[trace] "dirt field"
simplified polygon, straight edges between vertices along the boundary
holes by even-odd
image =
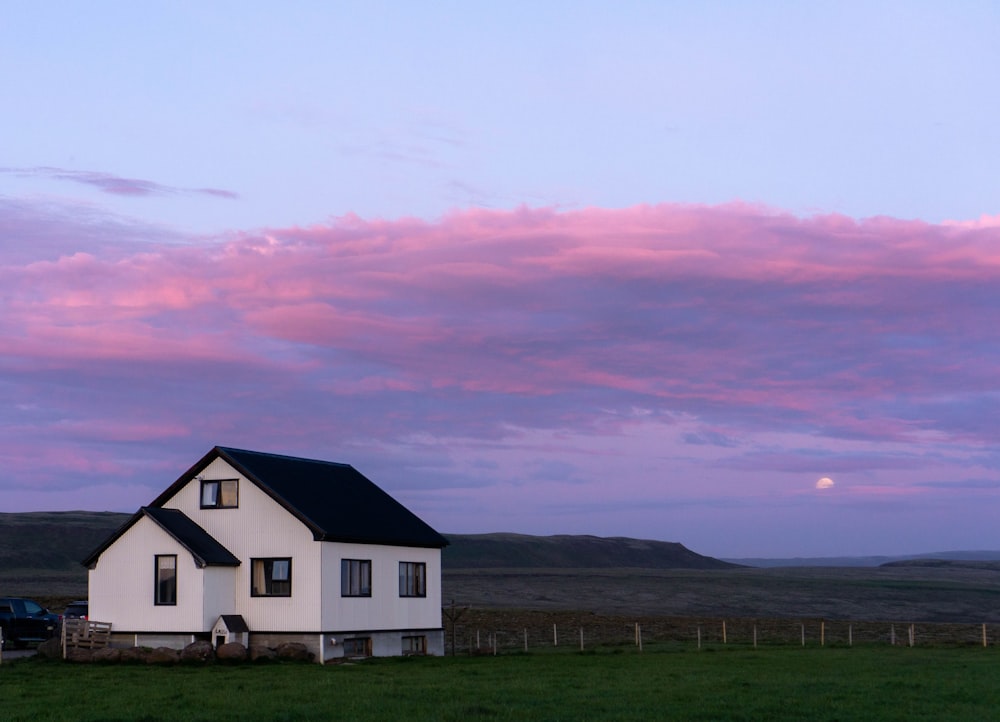
[[[898,620],[908,622],[1000,623],[1000,572],[984,569],[900,567],[852,568],[789,567],[765,569],[699,570],[591,569],[577,570],[450,570],[443,575],[443,602],[483,609],[517,609],[543,611],[581,611],[614,615],[681,617],[804,618],[839,620]]]
[[[495,643],[500,653],[530,649],[579,648],[581,632],[585,647],[635,644],[637,628],[645,644],[717,645],[721,644],[814,645],[911,644],[920,645],[981,646],[985,631],[990,647],[1000,642],[1000,573],[992,570],[902,568],[782,568],[712,571],[590,570],[486,570],[448,571],[444,576],[446,647],[463,652],[491,653]],[[458,618],[452,635],[449,604],[454,601]]]

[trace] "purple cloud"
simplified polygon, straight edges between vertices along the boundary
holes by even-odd
[[[33,176],[68,181],[93,187],[105,193],[122,196],[133,196],[137,197],[179,194],[197,194],[229,199],[239,199],[238,194],[227,190],[208,188],[189,189],[163,185],[149,180],[126,178],[102,172],[70,170],[50,167],[36,167],[34,168],[1,168],[0,172],[26,177]]]
[[[432,516],[453,508],[493,508],[492,529],[525,525],[509,495],[545,510],[569,495],[580,509],[607,508],[620,534],[632,529],[626,510],[638,504],[648,509],[740,509],[777,498],[801,505],[820,476],[835,475],[837,498],[886,499],[944,494],[941,478],[986,480],[953,489],[989,495],[1000,471],[989,455],[996,434],[983,420],[996,405],[1000,227],[824,216],[800,218],[755,207],[647,206],[625,209],[469,211],[434,222],[342,219],[324,226],[278,229],[205,241],[137,243],[112,218],[81,218],[45,207],[0,206],[0,275],[5,313],[0,318],[3,458],[10,490],[116,482],[155,490],[214,442],[343,459],[394,481],[407,500]]]

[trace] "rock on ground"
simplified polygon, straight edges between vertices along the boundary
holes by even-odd
[[[93,651],[92,656],[92,661],[97,662],[113,663],[121,661],[122,655],[122,650],[114,647],[104,647]]]
[[[180,660],[180,655],[177,649],[162,646],[151,650],[146,659],[147,664],[177,664]]]
[[[215,651],[210,642],[203,640],[199,640],[188,645],[180,652],[180,660],[187,662],[206,662],[215,658]]]
[[[218,660],[225,661],[241,661],[246,659],[247,655],[247,648],[239,642],[230,642],[219,646],[215,653]]]
[[[275,659],[277,655],[276,651],[268,647],[261,645],[251,645],[249,649],[249,656],[252,661],[265,660],[271,660]]]
[[[62,649],[61,640],[57,638],[51,638],[39,644],[37,648],[37,656],[49,659],[62,659]]]
[[[313,655],[304,644],[295,642],[287,642],[279,645],[276,650],[277,657],[282,660],[303,661],[312,661]]]

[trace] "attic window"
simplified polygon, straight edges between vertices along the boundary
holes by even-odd
[[[227,479],[225,480],[201,480],[201,508],[238,508],[238,479]]]

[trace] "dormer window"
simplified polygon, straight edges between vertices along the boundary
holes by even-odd
[[[201,480],[201,508],[238,508],[238,479],[226,479],[224,480]]]

